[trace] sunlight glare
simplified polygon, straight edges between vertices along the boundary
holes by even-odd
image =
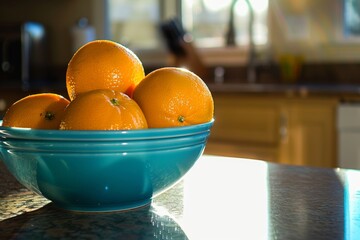
[[[226,163],[224,168],[219,168],[218,159],[212,156],[204,156],[197,164],[192,172],[190,172],[184,180],[183,211],[183,216],[177,220],[179,224],[190,239],[267,239],[269,228],[269,210],[268,173],[267,164],[264,162],[242,159],[233,159],[224,157],[219,161]],[[238,171],[246,165],[246,169],[254,169],[254,171]],[[218,223],[226,221],[226,225]],[[191,174],[198,170],[198,174]],[[256,171],[256,175],[251,174]]]
[[[253,7],[255,13],[262,13],[268,10],[268,0],[252,0],[250,1]],[[245,0],[237,0],[237,2],[235,8],[237,10],[235,10],[238,16],[247,16],[249,9]]]
[[[245,0],[238,0],[235,6],[235,11],[237,16],[244,17],[248,15],[249,11],[249,9],[247,3],[246,4]]]
[[[231,0],[221,0],[223,1],[215,0],[204,0],[204,4],[207,10],[211,11],[216,12],[227,7],[231,4]]]
[[[253,7],[255,12],[260,13],[267,11],[268,7],[268,0],[251,0],[251,3]]]
[[[337,173],[344,186],[344,240],[353,240],[358,239],[360,232],[360,221],[359,217],[360,213],[360,187],[358,183],[360,182],[360,173],[356,170],[346,170],[338,171]]]
[[[194,1],[195,0],[185,0],[185,6],[192,6]]]

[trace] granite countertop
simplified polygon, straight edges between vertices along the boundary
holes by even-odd
[[[209,156],[202,156],[182,181],[166,192],[154,198],[151,205],[134,210],[121,212],[94,213],[72,212],[59,209],[46,199],[25,189],[14,180],[0,160],[0,239],[202,239],[348,239],[355,239],[360,233],[359,205],[360,197],[360,171],[349,170],[301,167],[281,165],[254,160]]]

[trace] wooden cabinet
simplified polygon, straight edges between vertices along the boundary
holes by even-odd
[[[286,118],[288,122],[284,127],[287,131],[280,145],[280,151],[279,162],[300,165],[324,167],[337,167],[337,144],[336,123],[337,99],[329,99],[309,98],[303,99],[290,99],[285,105]]]
[[[260,159],[275,162],[298,165],[329,167],[336,167],[336,127],[335,122],[337,102],[337,98],[321,98],[309,97],[305,98],[297,97],[275,96],[269,95],[243,96],[240,94],[214,93],[215,109],[215,123],[210,136],[205,152],[208,154],[215,154],[248,158]]]
[[[215,123],[212,129],[209,141],[206,149],[207,153],[218,154],[230,156],[242,157],[260,159],[271,161],[276,161],[278,158],[278,149],[277,149],[279,138],[279,128],[281,105],[276,101],[265,101],[261,98],[241,97],[235,94],[214,94],[215,110]]]

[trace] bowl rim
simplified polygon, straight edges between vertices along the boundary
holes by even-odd
[[[204,132],[210,131],[210,129],[214,123],[215,119],[213,117],[209,122],[193,125],[178,127],[158,128],[154,128],[130,130],[68,130],[64,131],[60,130],[53,130],[37,129],[13,127],[6,127],[2,126],[2,120],[0,120],[0,139],[17,139],[36,140],[40,140],[83,141],[113,140],[134,140],[155,139],[179,137],[198,134]]]

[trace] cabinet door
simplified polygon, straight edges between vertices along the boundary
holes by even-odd
[[[317,100],[306,99],[302,100],[292,101],[287,104],[288,114],[288,132],[287,137],[281,146],[282,152],[280,162],[287,163],[298,165],[302,165],[322,167],[336,167],[336,129],[335,122],[337,101],[331,100]]]
[[[277,145],[279,138],[279,133],[280,105],[278,101],[266,100],[257,98],[243,97],[231,95],[214,95],[215,109],[215,123],[211,133],[211,138],[227,141],[233,141],[249,143]]]
[[[256,158],[265,160],[274,161],[278,158],[277,153],[279,138],[279,122],[280,102],[275,100],[264,100],[263,98],[249,97],[243,97],[238,95],[226,94],[214,94],[215,110],[215,122],[213,126],[206,151],[206,153],[240,157],[249,158]]]

